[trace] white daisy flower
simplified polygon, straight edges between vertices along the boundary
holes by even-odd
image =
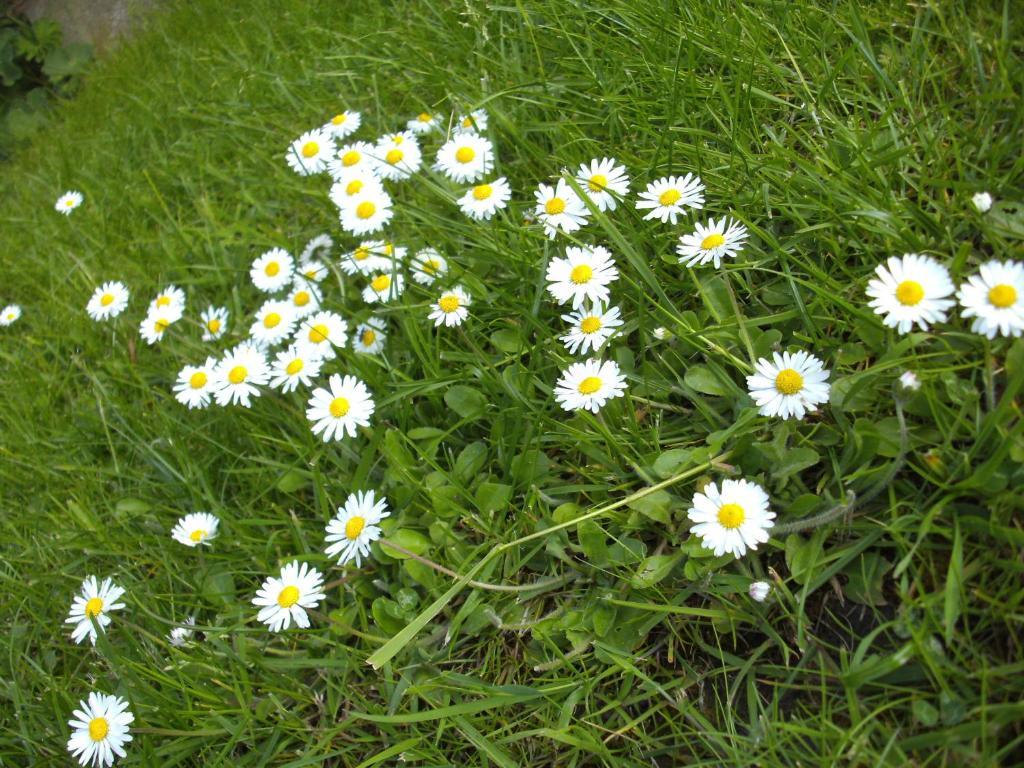
[[[488,220],[499,210],[507,207],[511,194],[511,189],[505,177],[501,177],[491,182],[479,184],[469,189],[465,193],[458,201],[461,211],[466,215],[477,220]]]
[[[328,163],[327,167],[330,174],[336,181],[345,181],[356,176],[376,175],[376,165],[375,154],[373,146],[367,142],[359,141],[342,146]]]
[[[609,284],[618,278],[618,272],[611,254],[606,248],[599,246],[591,248],[570,246],[566,248],[566,257],[556,258],[549,263],[546,275],[548,291],[560,305],[571,301],[573,309],[581,307],[585,301],[607,303],[609,299]]]
[[[900,376],[898,380],[901,387],[906,390],[913,391],[920,389],[921,384],[919,379],[915,373],[911,371],[905,371]]]
[[[435,326],[442,326],[451,327],[461,325],[468,316],[468,308],[471,303],[471,297],[460,285],[442,293],[432,308],[428,318],[434,321]]]
[[[419,170],[422,164],[422,153],[416,138],[410,133],[399,133],[382,136],[375,148],[377,163],[377,173],[382,179],[397,181],[403,180]]]
[[[12,304],[4,307],[2,311],[0,311],[0,326],[4,327],[9,326],[19,319],[22,315],[22,311],[20,305]]]
[[[68,191],[61,195],[56,202],[55,207],[56,211],[66,216],[70,215],[72,211],[79,207],[82,203],[84,199],[82,193],[75,191]]]
[[[871,299],[869,305],[878,315],[882,316],[884,325],[896,329],[900,334],[908,333],[916,323],[922,330],[927,330],[930,324],[946,321],[947,311],[955,302],[949,298],[955,289],[947,269],[934,259],[916,254],[905,254],[902,258],[890,257],[885,265],[878,265],[875,270],[877,277],[869,281],[866,292]]]
[[[214,397],[217,404],[223,406],[235,403],[247,408],[251,407],[251,397],[257,397],[261,394],[258,387],[266,384],[269,376],[269,369],[265,355],[258,347],[249,343],[242,343],[232,350],[228,351],[215,367],[212,382]]]
[[[757,602],[764,602],[770,593],[771,587],[769,583],[764,581],[755,581],[750,584],[748,588],[748,595]]]
[[[662,341],[671,337],[672,335],[670,331],[666,327],[660,326],[655,328],[652,332],[653,337],[658,340]]]
[[[734,258],[742,250],[748,234],[746,227],[734,220],[723,217],[717,221],[713,218],[709,219],[707,224],[696,223],[694,232],[680,237],[680,242],[676,249],[680,263],[688,267],[698,266],[713,261],[715,269],[720,268],[723,258]]]
[[[86,310],[90,317],[96,321],[103,321],[118,316],[127,306],[129,298],[129,291],[123,283],[118,281],[109,281],[97,288],[87,305]]]
[[[344,347],[347,342],[348,334],[348,326],[345,320],[335,313],[328,311],[319,311],[301,320],[295,333],[294,342],[307,354],[314,356],[326,361],[334,359],[336,355],[334,347]]]
[[[355,559],[357,569],[361,564],[362,559],[369,557],[371,543],[381,537],[380,521],[389,516],[385,498],[375,499],[375,492],[371,490],[364,493],[358,492],[349,495],[343,507],[339,507],[336,516],[326,525],[326,554],[330,557],[338,556],[338,564],[343,566]]]
[[[184,647],[194,634],[195,616],[191,616],[186,619],[182,626],[175,627],[168,633],[168,639],[171,645],[175,647]]]
[[[347,110],[337,114],[321,127],[321,131],[335,139],[343,139],[358,130],[361,124],[361,113],[354,111]]]
[[[332,184],[329,195],[330,199],[340,210],[346,207],[351,199],[361,194],[380,194],[386,192],[379,178],[369,171],[364,169],[353,173]]]
[[[281,248],[274,248],[265,252],[259,257],[253,261],[250,271],[250,277],[256,288],[263,292],[272,293],[282,290],[291,282],[294,272],[294,262],[292,256],[285,250]]]
[[[339,267],[347,275],[364,274],[387,271],[391,269],[395,257],[404,258],[406,248],[400,248],[396,251],[394,244],[380,240],[368,240],[362,242],[354,250],[343,255],[339,261]]]
[[[217,361],[215,357],[208,357],[204,364],[198,366],[186,365],[180,371],[175,385],[173,389],[176,399],[190,409],[207,407],[212,396],[214,371]]]
[[[329,274],[329,270],[326,264],[318,260],[312,259],[299,264],[296,268],[296,273],[293,279],[293,286],[297,286],[301,283],[305,284],[318,283],[323,281]]]
[[[229,313],[226,307],[216,307],[211,305],[200,314],[204,329],[202,339],[204,341],[211,341],[219,339],[223,336],[227,329]]]
[[[627,385],[625,379],[616,363],[612,361],[603,361],[593,358],[583,362],[573,363],[563,372],[556,385],[554,393],[557,401],[565,411],[586,410],[596,413],[605,405],[608,400],[622,396]]]
[[[454,124],[453,129],[455,133],[477,132],[481,133],[487,130],[488,122],[488,112],[484,109],[477,109],[466,115],[460,115]]]
[[[649,210],[644,219],[658,219],[663,223],[670,220],[672,225],[677,224],[677,217],[685,213],[686,208],[699,209],[703,208],[705,187],[699,177],[687,172],[685,177],[670,176],[661,178],[647,185],[646,191],[641,193],[636,203],[636,210]]]
[[[413,258],[411,263],[413,279],[418,283],[425,285],[429,285],[439,278],[448,273],[448,262],[434,247],[427,247],[417,252]]]
[[[987,192],[979,192],[972,196],[972,202],[974,206],[979,213],[985,213],[990,210],[994,201],[991,195]]]
[[[287,302],[295,319],[299,320],[319,310],[322,296],[320,290],[314,284],[298,277],[293,284],[293,288],[288,297]]]
[[[278,632],[289,627],[293,621],[298,628],[308,628],[310,624],[306,609],[314,609],[326,596],[322,591],[323,581],[321,574],[307,564],[294,561],[282,567],[280,578],[268,577],[251,603],[261,609],[256,617],[259,621],[267,624],[271,632]]]
[[[89,576],[82,583],[79,595],[75,596],[68,616],[64,623],[75,625],[72,634],[72,639],[80,645],[87,636],[95,646],[97,634],[96,626],[105,631],[111,621],[108,612],[123,609],[126,605],[117,601],[125,594],[125,590],[117,585],[109,578],[103,580],[101,585],[94,576]]]
[[[353,348],[357,352],[367,354],[377,354],[383,349],[386,338],[386,322],[383,318],[371,317],[364,323],[358,325],[352,341]]]
[[[779,416],[785,420],[790,418],[803,419],[806,412],[817,411],[817,405],[828,401],[830,386],[827,382],[830,372],[824,369],[822,361],[805,351],[773,353],[773,361],[761,357],[755,365],[755,374],[747,376],[748,392],[759,408],[759,414],[767,416]]]
[[[186,297],[184,291],[176,286],[170,285],[160,292],[151,302],[148,308],[149,312],[167,308],[180,310],[183,314],[186,304]]]
[[[588,309],[581,308],[570,314],[562,315],[562,319],[570,324],[571,328],[569,333],[560,338],[571,354],[585,354],[589,351],[597,352],[623,323],[618,307],[610,307],[606,310],[601,303],[597,302]]]
[[[416,117],[408,121],[406,125],[408,130],[416,134],[421,135],[429,133],[438,129],[439,123],[437,116],[427,112],[422,112]]]
[[[299,263],[301,267],[317,259],[329,258],[331,250],[334,246],[334,242],[330,235],[325,233],[316,236],[309,240],[302,251],[299,257]],[[306,275],[307,279],[315,279],[307,275]]]
[[[617,164],[615,158],[604,158],[600,159],[592,159],[589,164],[580,164],[576,179],[580,186],[599,211],[614,211],[620,199],[624,198],[629,189],[629,180],[625,166]]]
[[[162,340],[168,328],[182,317],[182,309],[174,306],[167,306],[156,309],[151,309],[147,315],[141,322],[139,328],[140,336],[146,341],[148,345],[152,345]]]
[[[254,344],[262,348],[273,346],[283,341],[292,334],[296,321],[291,302],[272,299],[264,302],[255,315],[255,319],[249,330],[249,334]]]
[[[449,140],[438,150],[435,167],[452,180],[460,183],[475,182],[491,172],[494,164],[493,145],[488,139],[473,133],[463,133],[455,136]]]
[[[210,513],[198,512],[186,515],[178,520],[171,532],[172,538],[183,545],[192,548],[202,545],[208,545],[217,536],[220,519]]]
[[[738,558],[744,555],[748,549],[756,551],[758,544],[767,542],[769,538],[768,529],[774,526],[775,513],[769,510],[769,496],[758,484],[743,479],[735,480],[723,480],[721,490],[714,481],[706,485],[702,492],[695,493],[687,517],[695,523],[690,532],[701,538],[703,548],[714,550],[715,557],[729,552]]]
[[[286,155],[289,166],[298,174],[304,176],[321,173],[325,169],[332,158],[335,147],[330,136],[320,130],[313,130],[305,133],[298,139],[292,143]]]
[[[68,724],[73,730],[66,746],[71,755],[76,758],[81,766],[106,767],[113,765],[116,756],[124,759],[127,753],[123,746],[133,739],[129,726],[134,720],[127,701],[119,697],[91,691],[87,700],[80,701],[79,708],[74,710]]]
[[[393,217],[392,198],[384,191],[364,190],[350,197],[344,206],[340,208],[340,222],[343,229],[355,236],[359,236],[376,232],[383,228]]]
[[[357,436],[357,427],[367,427],[375,406],[370,393],[363,382],[353,376],[342,376],[335,374],[330,377],[327,388],[318,388],[314,390],[308,402],[307,419],[313,423],[312,430],[315,435],[321,435],[324,442],[343,439],[347,434],[352,437]]]
[[[400,297],[404,290],[404,277],[401,273],[387,272],[383,272],[373,275],[362,291],[362,298],[367,303],[388,302]]]
[[[978,274],[969,277],[967,282],[961,285],[956,296],[963,309],[962,315],[966,318],[974,317],[970,330],[991,339],[998,335],[1018,337],[1024,332],[1024,262],[1009,261],[1003,262],[993,260],[981,265]]]
[[[277,353],[275,360],[271,364],[271,373],[270,386],[286,393],[296,390],[299,385],[310,386],[313,380],[320,372],[323,362],[322,358],[307,346],[293,344],[285,350]]]
[[[563,179],[559,179],[554,187],[541,183],[535,193],[535,215],[541,222],[548,237],[552,239],[559,233],[571,233],[578,230],[588,222],[589,214],[583,203],[575,192]]]

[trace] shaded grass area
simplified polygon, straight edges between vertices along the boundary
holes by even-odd
[[[127,696],[138,725],[128,762],[143,765],[374,765],[403,759],[413,765],[1011,765],[1021,749],[1020,514],[1024,345],[981,340],[956,318],[933,334],[890,335],[867,308],[862,288],[877,262],[906,251],[936,254],[960,281],[985,258],[1021,258],[1021,29],[1008,4],[612,3],[257,3],[182,3],[98,67],[62,121],[2,171],[2,302],[22,303],[26,317],[0,334],[3,650],[0,762],[64,764],[67,715],[92,688]],[[177,370],[214,352],[199,341],[198,311],[210,302],[228,304],[237,341],[259,300],[247,277],[251,259],[273,245],[293,251],[324,230],[345,246],[324,180],[294,177],[282,158],[289,141],[344,107],[363,110],[369,139],[427,109],[458,110],[488,108],[502,175],[509,176],[518,204],[490,226],[472,225],[450,204],[451,188],[431,175],[397,188],[396,242],[441,248],[475,298],[471,322],[458,332],[436,333],[425,321],[430,292],[413,290],[386,312],[391,332],[383,359],[345,355],[334,369],[363,377],[378,401],[373,433],[326,447],[309,434],[302,395],[264,395],[253,408],[186,412],[169,392]],[[544,298],[543,265],[560,248],[522,220],[536,183],[604,154],[626,163],[637,187],[661,175],[694,171],[708,184],[708,215],[735,214],[753,232],[751,247],[723,271],[681,269],[672,252],[679,230],[642,221],[631,209],[595,219],[581,239],[610,245],[624,274],[612,290],[628,324],[609,353],[630,375],[630,395],[594,416],[566,417],[550,394],[566,356],[559,310]],[[328,573],[335,585],[310,631],[271,638],[248,603],[263,577],[296,555],[325,569],[322,526],[351,489],[380,488],[395,511],[387,535],[461,575],[509,541],[473,578],[498,585],[543,585],[513,593],[464,588],[419,562],[379,551],[364,569]],[[764,483],[783,524],[857,496],[872,498],[832,524],[792,535],[739,562],[706,557],[688,542],[685,512],[696,482],[735,473]],[[833,401],[818,418],[789,426],[757,417],[742,382],[751,360],[778,345],[810,348],[833,370]],[[72,645],[60,624],[82,577],[116,575],[130,603],[95,649]],[[135,329],[150,296],[170,281],[187,289],[189,314],[158,348],[142,346]],[[219,514],[226,530],[210,552],[185,551],[167,535],[177,517],[196,508]],[[130,311],[114,325],[92,325],[83,310],[94,285],[121,278],[134,290]],[[367,316],[356,282],[332,275],[326,303],[354,322]],[[377,671],[364,662],[444,594],[436,614]],[[901,451],[893,382],[911,368],[925,384],[906,404],[908,451]],[[170,648],[165,633],[193,612],[206,639],[185,651]],[[680,482],[577,524],[580,515],[672,478]],[[87,204],[67,220],[51,210],[66,187],[82,189]],[[746,599],[749,579],[768,575],[776,588],[767,604]],[[967,201],[985,188],[1003,202],[982,219]]]

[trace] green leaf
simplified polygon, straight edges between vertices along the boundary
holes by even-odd
[[[92,59],[93,50],[91,45],[84,43],[71,43],[48,53],[42,67],[43,71],[51,81],[58,82],[72,77],[81,73]]]
[[[963,542],[959,522],[957,522],[954,529],[954,535],[953,546],[948,565],[946,582],[944,592],[944,609],[943,614],[944,638],[947,645],[952,644],[955,627],[961,613],[963,582]]]
[[[467,445],[459,454],[454,465],[453,474],[458,481],[468,485],[478,474],[485,464],[487,457],[487,445],[479,440]]]
[[[432,543],[426,535],[416,530],[407,528],[401,528],[391,533],[386,539],[396,545],[417,555],[424,555],[430,550]],[[389,557],[400,560],[409,559],[408,555],[389,547],[387,541],[381,540],[380,545],[382,551]]]
[[[796,447],[785,452],[778,463],[772,467],[772,477],[781,483],[793,475],[817,464],[820,460],[820,456],[814,449],[807,447]]]
[[[503,510],[508,506],[512,493],[511,485],[489,482],[483,482],[477,489],[475,493],[475,501],[480,510],[484,512],[493,512]]]
[[[791,574],[796,581],[802,585],[807,583],[814,574],[816,566],[823,556],[822,536],[815,534],[809,541],[794,533],[786,539],[785,550],[786,562]]]
[[[284,473],[278,480],[276,485],[277,489],[283,493],[290,494],[309,485],[310,479],[307,473],[296,469],[291,469]]]
[[[235,600],[236,588],[232,573],[226,570],[208,572],[202,580],[200,591],[204,598],[211,602],[231,605]]]
[[[524,347],[520,335],[515,330],[509,329],[502,329],[493,333],[490,338],[491,342],[496,349],[507,354],[513,354],[518,352]]]
[[[371,605],[371,612],[378,627],[387,635],[393,635],[399,632],[403,626],[404,621],[396,616],[399,613],[397,604],[389,598],[381,596],[375,599]]]
[[[631,579],[632,586],[639,588],[645,588],[653,586],[668,576],[677,563],[683,558],[683,553],[678,551],[672,554],[653,555],[645,558]]]
[[[682,469],[689,461],[693,452],[691,449],[678,448],[669,450],[664,452],[654,461],[653,468],[656,475],[663,479],[670,477]]]
[[[848,578],[844,594],[854,602],[864,605],[879,606],[887,604],[883,594],[884,575],[891,569],[892,564],[876,552],[865,552],[846,566],[842,571]]]
[[[718,396],[723,396],[730,393],[730,387],[719,378],[711,369],[704,365],[696,365],[688,368],[684,376],[685,383],[694,390],[703,394]]]
[[[604,530],[594,521],[588,520],[578,524],[577,533],[581,547],[589,563],[596,567],[602,567],[608,563],[608,557],[607,536]]]
[[[629,502],[628,507],[639,512],[649,518],[664,525],[669,525],[671,518],[669,508],[673,500],[672,496],[664,490],[659,490]]]
[[[143,500],[132,498],[125,498],[118,501],[115,507],[116,512],[130,515],[143,514],[151,509],[151,505]]]
[[[486,397],[479,391],[465,385],[454,385],[448,389],[444,396],[445,403],[456,413],[464,419],[475,419],[483,414],[487,403]]]

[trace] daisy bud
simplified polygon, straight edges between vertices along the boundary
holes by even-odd
[[[758,602],[764,602],[771,590],[769,583],[762,581],[757,581],[751,583],[748,589],[748,593],[751,598]]]
[[[985,213],[992,207],[993,199],[991,195],[987,192],[979,192],[972,196],[972,202],[976,209],[980,213]]]
[[[915,391],[920,388],[920,382],[916,374],[910,371],[905,371],[899,378],[899,385],[906,390]]]

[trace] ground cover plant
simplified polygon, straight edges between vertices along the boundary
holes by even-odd
[[[1024,348],[1016,294],[1022,257],[1020,28],[1008,4],[603,3],[309,4],[178,3],[90,73],[81,94],[2,171],[3,269],[0,334],[3,650],[0,763],[59,764],[109,756],[127,765],[1014,765],[1021,752],[1020,572]],[[384,180],[354,190],[342,146],[359,140]],[[295,315],[301,289],[319,301],[317,322]],[[315,370],[307,381],[286,378],[296,357]],[[466,169],[487,147],[492,167]]]

